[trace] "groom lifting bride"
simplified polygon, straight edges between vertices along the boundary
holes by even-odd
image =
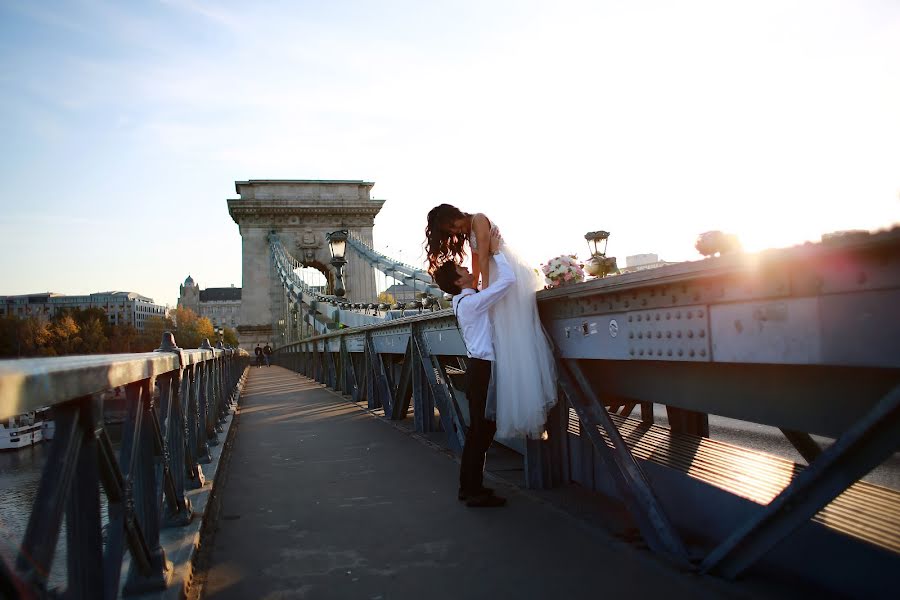
[[[467,350],[468,358],[466,393],[469,406],[470,423],[466,436],[461,460],[459,498],[471,507],[496,507],[505,505],[506,500],[494,494],[493,490],[483,486],[483,476],[486,454],[496,432],[496,420],[486,417],[486,407],[495,357],[489,310],[510,290],[516,279],[508,263],[500,251],[500,234],[495,230],[490,235],[490,253],[493,257],[497,272],[490,287],[478,293],[475,279],[469,270],[453,261],[446,262],[433,272],[434,280],[443,291],[453,295],[452,303]],[[488,414],[493,415],[493,409]]]
[[[535,292],[543,287],[543,281],[535,269],[503,240],[497,227],[484,214],[464,212],[449,204],[441,204],[429,211],[425,233],[429,271],[441,290],[454,296],[453,305],[470,360],[467,375],[467,395],[471,422],[462,456],[459,497],[470,506],[501,506],[506,502],[481,485],[485,455],[495,433],[501,439],[524,437],[542,440],[547,413],[556,402],[556,373],[550,346],[538,314]],[[472,255],[472,273],[461,266],[468,251]]]

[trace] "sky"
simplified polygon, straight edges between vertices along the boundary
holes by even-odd
[[[241,240],[225,201],[235,197],[234,181],[253,179],[357,179],[376,182],[371,195],[387,201],[375,222],[375,247],[407,262],[420,263],[426,213],[444,201],[470,212],[483,212],[499,225],[507,240],[536,265],[565,252],[587,258],[586,231],[610,230],[609,251],[623,266],[627,255],[652,252],[669,261],[700,259],[693,246],[699,232],[718,229],[738,235],[748,252],[818,240],[822,233],[850,229],[881,230],[900,222],[900,3],[892,0],[541,2],[521,0],[265,2],[174,0],[132,2],[0,0],[0,295],[49,291],[74,294],[105,290],[135,291],[174,306],[180,283],[190,274],[202,287],[241,286]]]

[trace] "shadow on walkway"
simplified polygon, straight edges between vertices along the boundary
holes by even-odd
[[[218,488],[219,515],[208,556],[203,596],[207,598],[375,598],[446,599],[493,598],[701,598],[718,596],[703,578],[674,571],[642,551],[600,533],[530,495],[511,488],[498,490],[509,497],[509,505],[499,509],[471,509],[456,500],[458,463],[356,406],[319,384],[280,367],[252,369],[242,401],[226,476]]]

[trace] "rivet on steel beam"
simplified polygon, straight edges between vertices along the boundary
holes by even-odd
[[[687,338],[693,338],[694,336],[693,332],[692,330],[688,330],[687,336],[689,337]]]
[[[642,348],[639,352],[639,355],[642,356],[644,355],[644,351]]]
[[[655,320],[659,321],[661,317],[660,314],[657,313],[655,316]]]
[[[629,354],[633,356],[635,354],[635,350],[633,348],[629,350]]]
[[[634,339],[634,332],[629,332],[629,339]]]
[[[701,357],[705,357],[706,355],[706,351],[705,349],[701,349],[700,351],[700,355]]]
[[[641,315],[637,315],[637,320],[638,322],[642,321],[642,317]]]
[[[700,338],[704,338],[705,336],[705,330],[703,330],[701,329],[698,334],[698,335]]]
[[[687,319],[692,319],[693,317],[693,311],[687,311],[686,316]]]
[[[681,349],[680,348],[677,352],[678,356],[683,356],[683,350]]]
[[[676,319],[681,319],[681,312],[679,311],[678,310],[675,314]]]
[[[666,314],[666,319],[669,320],[671,319],[671,314],[672,313],[668,312]]]
[[[693,357],[695,355],[695,351],[693,349],[689,351],[689,356]]]
[[[638,334],[638,339],[643,339],[643,334],[644,333],[640,332]]]
[[[671,339],[672,335],[672,333],[671,331],[667,331],[666,333],[666,337],[669,339]]]
[[[670,348],[667,352],[667,356],[672,356],[672,351]]]
[[[704,316],[704,314],[702,310],[698,310],[697,316],[699,317],[697,318],[703,318]]]
[[[681,330],[678,330],[676,334],[676,337],[680,339],[681,337],[682,339],[682,334]]]
[[[661,338],[662,334],[661,332],[657,331],[656,336],[658,339]]]

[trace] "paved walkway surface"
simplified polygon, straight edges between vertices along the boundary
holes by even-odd
[[[509,498],[508,506],[497,509],[472,509],[456,500],[458,464],[454,459],[364,410],[317,383],[280,367],[253,369],[242,401],[226,475],[218,489],[219,515],[207,561],[203,598],[346,598],[381,599],[558,598],[720,598],[722,588],[699,576],[677,572],[646,552],[603,534],[523,490],[510,487],[497,489]]]

